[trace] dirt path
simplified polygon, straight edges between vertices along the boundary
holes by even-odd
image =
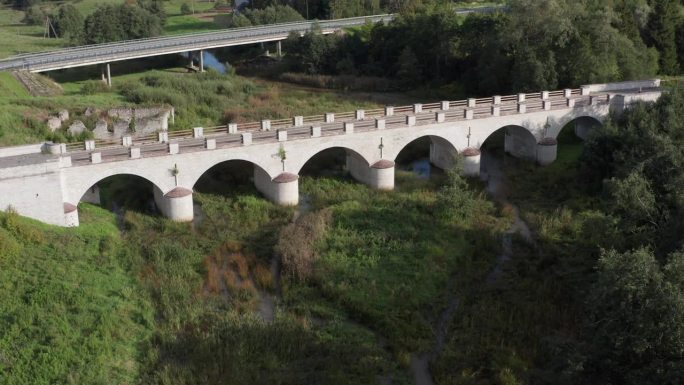
[[[512,258],[513,235],[519,234],[529,242],[533,243],[530,229],[520,216],[519,208],[508,201],[506,186],[508,182],[504,171],[502,159],[491,153],[483,151],[481,156],[482,176],[487,182],[486,190],[491,199],[502,205],[508,205],[512,207],[514,220],[512,224],[502,237],[502,252],[498,257],[495,265],[485,280],[485,284],[489,284],[497,280],[500,276],[506,263]],[[450,282],[447,289],[449,296],[449,303],[446,309],[441,314],[435,329],[435,341],[432,350],[413,354],[411,358],[410,367],[414,380],[414,385],[433,385],[434,381],[430,369],[430,362],[435,360],[442,351],[448,332],[448,327],[459,305],[459,298],[453,287],[455,282]]]

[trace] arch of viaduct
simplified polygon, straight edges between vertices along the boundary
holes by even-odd
[[[119,144],[90,141],[76,145],[52,144],[0,149],[0,209],[11,207],[23,215],[60,226],[78,226],[78,202],[85,201],[99,203],[98,182],[110,176],[126,174],[142,177],[152,183],[157,206],[164,215],[174,220],[188,221],[193,219],[192,189],[203,174],[216,165],[231,160],[247,161],[254,165],[254,184],[263,195],[278,204],[293,205],[298,203],[298,174],[307,161],[328,148],[344,148],[347,153],[347,168],[354,178],[376,189],[390,190],[394,188],[394,161],[402,150],[415,140],[426,136],[431,139],[430,160],[437,167],[450,168],[456,153],[464,157],[464,174],[475,177],[480,171],[480,147],[495,132],[505,128],[505,150],[512,155],[529,159],[545,165],[555,161],[558,135],[563,127],[574,121],[577,135],[585,139],[592,122],[604,122],[612,112],[620,112],[636,101],[655,101],[660,95],[659,80],[642,81],[584,86],[580,89],[436,103],[341,114],[328,114],[311,118],[296,117],[291,121],[265,121],[210,129],[196,128],[169,141],[169,133],[161,133],[155,138],[124,138]],[[42,148],[42,154],[36,154],[34,150]]]

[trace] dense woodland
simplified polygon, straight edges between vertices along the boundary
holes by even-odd
[[[655,104],[640,104],[594,129],[586,143],[572,137],[572,123],[561,131],[558,162],[544,168],[503,155],[502,143],[485,143],[484,149],[503,159],[510,204],[495,203],[485,194],[483,182],[464,179],[455,169],[426,180],[399,169],[426,150],[415,147],[398,158],[397,192],[381,193],[354,182],[343,170],[344,159],[317,158],[303,170],[299,188],[309,207],[302,212],[275,206],[259,196],[241,165],[212,171],[213,178],[201,178],[194,195],[204,218],[192,225],[168,222],[150,209],[151,184],[127,177],[102,181],[102,207],[80,204],[80,229],[53,228],[9,213],[0,213],[0,384],[108,383],[127,384],[373,384],[390,379],[393,384],[411,384],[410,361],[416,353],[431,351],[430,368],[435,384],[628,384],[681,384],[684,374],[684,91],[676,81],[663,82],[669,91]],[[376,9],[402,12],[390,25],[368,25],[341,35],[323,36],[315,32],[287,41],[285,58],[277,70],[312,76],[384,78],[402,89],[426,89],[474,96],[565,87],[596,82],[679,74],[684,68],[684,25],[679,0],[510,0],[507,12],[456,17],[445,2],[359,2],[342,7],[354,15]],[[154,72],[107,90],[95,82],[84,83],[79,99],[116,95],[133,104],[168,103],[177,106],[181,124],[233,121],[268,113],[291,116],[290,104],[272,90],[260,92],[254,82],[229,73],[182,74]],[[343,2],[255,2],[231,23],[253,26],[285,15],[297,19],[328,16]],[[77,15],[62,4],[56,17],[58,27],[85,25],[93,15],[122,15],[141,25],[163,23],[153,2],[102,7],[89,16]],[[532,230],[532,240],[513,236],[511,257],[493,280],[503,235],[513,221],[512,203]],[[439,349],[434,348],[439,322],[453,297],[459,304],[443,326],[446,335]],[[276,298],[274,317],[258,317],[264,295]],[[37,108],[50,101],[36,100],[29,105]],[[144,18],[127,15],[134,7]],[[74,41],[84,38],[74,26]],[[281,270],[271,271],[275,259]]]

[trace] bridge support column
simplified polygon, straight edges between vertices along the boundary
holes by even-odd
[[[177,187],[173,189],[165,194],[162,193],[162,191],[155,187],[154,190],[154,197],[156,205],[164,216],[171,220],[179,222],[189,222],[193,220],[194,216],[194,209],[192,196],[193,192],[192,190],[182,187]]]
[[[282,53],[281,40],[277,41],[277,56],[278,58],[282,57]]]
[[[379,190],[388,190],[386,191],[394,190],[395,180],[395,162],[383,159],[371,165],[369,176],[367,183],[371,188]]]
[[[64,206],[64,222],[66,227],[78,227],[80,223],[79,222],[79,218],[77,206],[69,203],[64,203],[63,208]]]
[[[89,203],[97,205],[101,205],[100,192],[98,184],[94,185],[89,189],[88,189],[81,199],[81,202]]]
[[[395,162],[382,159],[370,165],[363,159],[354,153],[348,153],[346,160],[346,167],[352,177],[356,180],[367,185],[373,189],[384,190],[394,190],[394,178]]]
[[[542,139],[537,145],[537,163],[543,166],[548,165],[552,163],[556,160],[557,154],[557,140],[553,138],[548,137]]]
[[[269,200],[276,204],[286,206],[293,206],[297,205],[299,200],[298,179],[298,175],[292,173],[284,172],[272,179],[265,171],[260,168],[255,166],[254,171],[254,182],[257,189]]]
[[[203,50],[200,50],[199,53],[199,72],[204,72],[204,59]]]
[[[593,122],[581,118],[575,120],[575,132],[576,136],[585,141],[588,139],[590,132],[594,125]]]
[[[445,140],[440,138],[431,137],[430,146],[430,154],[429,152],[430,163],[439,168],[443,170],[447,170],[454,166],[454,159],[456,152],[453,146]]]
[[[106,82],[109,87],[111,87],[112,83],[111,76],[110,64],[108,62],[106,65]]]
[[[466,148],[461,154],[463,157],[463,175],[470,177],[480,176],[480,167],[481,153],[479,149],[475,148]]]

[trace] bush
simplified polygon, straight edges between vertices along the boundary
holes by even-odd
[[[187,4],[189,3],[183,3],[180,8],[180,13],[183,15],[188,15],[193,13],[191,7]]]
[[[22,22],[27,24],[34,25],[40,25],[45,23],[46,17],[46,13],[38,6],[32,6],[27,8]]]
[[[98,93],[110,91],[110,88],[104,82],[97,80],[92,80],[90,81],[86,81],[81,88],[80,92],[85,95],[92,95]]]
[[[276,248],[276,252],[281,256],[283,267],[285,274],[292,278],[302,281],[306,280],[312,276],[315,263],[318,257],[315,247],[317,241],[323,237],[332,218],[332,213],[329,209],[306,214],[293,223],[282,229]]]

